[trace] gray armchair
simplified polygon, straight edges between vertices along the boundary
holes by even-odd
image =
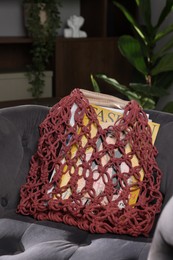
[[[94,234],[81,230],[76,227],[50,221],[38,221],[29,216],[24,216],[16,213],[17,205],[19,201],[19,191],[22,184],[25,183],[29,169],[31,156],[36,152],[39,135],[38,127],[48,113],[49,108],[45,106],[31,105],[23,105],[23,106],[4,108],[0,109],[0,260],[79,260],[84,259],[89,260],[103,260],[107,259],[114,260],[146,260],[149,252],[152,240],[153,242],[150,253],[150,260],[167,259],[164,254],[169,253],[169,257],[172,256],[172,250],[173,236],[170,232],[173,228],[171,220],[173,208],[173,198],[165,208],[165,206],[170,198],[173,194],[173,176],[172,172],[173,150],[173,141],[172,137],[173,129],[173,115],[154,111],[148,111],[153,120],[161,124],[160,130],[156,142],[159,153],[157,160],[160,167],[163,172],[161,191],[164,196],[163,207],[165,210],[159,221],[158,227],[155,233],[158,216],[149,237],[140,236],[135,238],[127,235],[108,234]],[[162,228],[167,235],[164,237],[161,232]],[[156,252],[155,248],[160,248],[160,253]],[[158,254],[165,256],[159,258]],[[155,232],[154,241],[152,236]]]

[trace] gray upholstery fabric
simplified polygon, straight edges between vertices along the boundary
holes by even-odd
[[[155,144],[158,150],[158,154],[157,159],[158,164],[163,173],[162,181],[161,186],[161,191],[164,195],[164,199],[163,206],[165,206],[168,201],[173,194],[173,173],[172,175],[173,169],[172,165],[173,159],[173,148],[172,150],[173,144],[173,140],[172,136],[173,130],[173,114],[166,113],[155,111],[150,111],[150,116],[153,120],[154,121],[160,123],[160,129]]]
[[[112,234],[93,234],[81,230],[75,227],[49,221],[37,221],[29,216],[23,216],[16,213],[16,209],[19,198],[19,190],[21,185],[25,182],[29,169],[31,157],[37,149],[37,144],[39,136],[39,131],[38,127],[49,111],[48,107],[33,105],[22,106],[0,109],[0,260],[62,260],[66,259],[75,260],[87,259],[96,260],[100,259],[103,260],[107,259],[114,260],[143,260],[147,259],[154,230],[154,226],[149,238],[143,237],[134,238],[129,236]],[[173,128],[173,115],[171,115],[155,111],[150,111],[151,116],[155,122],[161,123],[161,127],[157,138],[156,145],[160,151],[157,159],[160,167],[164,173],[162,181],[161,189],[164,195],[164,206],[173,193],[173,176],[172,171],[173,145],[171,137]]]
[[[18,192],[21,184],[25,182],[26,178],[29,168],[29,164],[31,156],[37,149],[37,143],[39,135],[38,129],[38,125],[42,122],[48,112],[48,108],[39,107],[35,106],[34,107],[26,106],[20,107],[1,109],[0,112],[0,179],[1,205],[5,205],[5,207],[0,207],[0,212],[9,209],[14,209],[18,202]]]
[[[148,260],[172,260],[173,258],[173,197],[171,197],[171,198],[165,207],[159,219],[155,234],[152,243],[150,251],[148,258]]]

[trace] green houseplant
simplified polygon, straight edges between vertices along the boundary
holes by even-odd
[[[48,63],[53,53],[57,34],[57,30],[60,26],[60,15],[59,8],[61,5],[61,0],[23,0],[24,7],[25,13],[25,25],[29,35],[32,39],[32,46],[31,50],[32,60],[31,64],[28,66],[26,75],[30,84],[29,92],[31,90],[32,97],[39,98],[43,92],[44,87],[45,83],[45,70]]]
[[[121,84],[114,79],[110,78],[105,75],[95,75],[99,78],[110,84],[117,90],[128,97],[128,99],[135,99],[145,108],[155,108],[157,101],[159,97],[167,94],[169,87],[173,81],[172,73],[173,71],[173,37],[170,35],[173,31],[173,24],[163,27],[164,22],[168,15],[172,12],[173,6],[173,0],[166,0],[165,4],[158,17],[156,24],[152,25],[152,19],[151,0],[135,0],[137,8],[142,18],[142,23],[138,22],[121,3],[121,1],[113,1],[116,6],[120,9],[132,27],[134,32],[133,36],[129,35],[124,35],[118,38],[118,46],[121,53],[133,66],[138,74],[138,76],[135,83],[130,83],[128,87]],[[99,87],[95,78],[92,75],[91,79],[95,90],[99,92]],[[159,43],[164,40],[163,44]]]

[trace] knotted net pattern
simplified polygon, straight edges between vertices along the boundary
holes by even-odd
[[[156,213],[160,211],[162,200],[162,196],[160,192],[161,172],[156,162],[155,158],[157,154],[157,150],[152,143],[151,130],[148,124],[148,119],[146,115],[139,105],[134,101],[129,102],[125,108],[123,116],[118,119],[115,124],[104,129],[100,125],[94,108],[90,105],[88,101],[79,89],[74,89],[70,95],[64,98],[58,103],[51,108],[49,113],[40,126],[40,137],[38,145],[38,150],[32,158],[30,170],[26,182],[21,188],[20,194],[21,198],[17,211],[25,215],[30,215],[39,220],[51,220],[77,226],[81,229],[87,230],[93,233],[104,233],[108,232],[122,234],[129,234],[133,236],[137,236],[141,234],[147,235],[152,228]],[[139,194],[137,201],[133,204],[128,203],[133,191],[137,190]],[[138,165],[134,166],[131,159],[136,156],[138,160]],[[141,168],[145,175],[141,178]],[[84,125],[84,118],[87,119]],[[95,133],[93,136],[93,127]],[[130,150],[126,151],[129,146]]]

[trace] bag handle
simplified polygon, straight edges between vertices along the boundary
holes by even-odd
[[[101,106],[116,108],[120,109],[124,109],[124,108],[128,103],[129,101],[124,100],[114,96],[107,94],[105,94],[88,90],[82,89],[79,90],[85,95],[85,96],[89,101],[90,104],[93,104]]]

